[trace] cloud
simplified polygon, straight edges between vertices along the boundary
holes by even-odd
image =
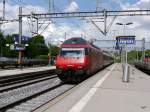
[[[67,12],[74,12],[80,9],[79,8],[79,7],[77,3],[73,0],[73,1],[70,2],[69,6],[66,7],[64,11]]]
[[[61,25],[57,25],[53,23],[54,24],[49,25],[49,27],[41,34],[44,35],[46,40],[47,40],[51,37],[55,38],[52,40],[57,41],[60,37],[60,40],[63,40],[65,33],[67,33],[67,37],[78,36],[82,34],[82,30],[81,32],[79,28],[74,28],[68,24],[66,23],[62,23]],[[6,19],[18,19],[19,5],[13,5],[6,3]],[[15,22],[11,23],[3,24],[2,29],[5,34],[15,34],[19,32],[19,27],[18,22]],[[23,7],[23,14],[31,14],[31,12],[38,13],[42,13],[46,12],[46,9],[42,8],[43,7],[37,6],[28,5]],[[31,34],[29,24],[27,18],[23,18],[23,35],[30,36],[31,36]],[[78,6],[76,2],[74,1],[73,0],[67,8],[66,11],[74,11],[78,9]],[[42,26],[42,27],[39,31],[39,33],[42,32],[43,28],[48,24],[46,24]],[[0,7],[2,7],[2,3],[0,3]],[[0,15],[2,15],[2,12],[0,12]]]
[[[148,16],[136,16],[134,17],[116,17],[118,18],[114,21],[119,22],[125,23],[132,22],[133,22],[133,25],[127,26],[126,27],[126,34],[132,34],[136,35],[136,39],[139,39],[146,38],[147,41],[150,41],[149,35],[150,36],[148,32],[149,32],[150,27],[149,23],[150,25],[150,17]],[[126,2],[122,3],[122,1],[121,0],[117,3],[120,4],[121,10],[135,10],[146,9],[150,9],[150,1],[148,0],[140,0],[136,2],[131,4],[132,3]],[[118,27],[115,23],[112,28],[112,29],[116,29],[120,35],[123,34],[123,27],[119,26]]]
[[[19,5],[13,5],[6,3],[6,15],[5,17],[7,20],[18,19],[19,7]],[[14,22],[7,23],[2,25],[2,31],[6,34],[15,34],[19,32],[18,21]],[[23,9],[23,14],[31,14],[31,12],[38,13],[46,12],[47,11],[43,8],[39,6],[38,6],[26,5],[28,6],[24,6]],[[23,35],[27,35],[28,36],[30,35],[30,31],[28,21],[26,18],[23,18]],[[3,6],[1,2],[0,5],[1,8]],[[2,12],[0,12],[0,15],[2,15]]]
[[[83,34],[82,30],[80,28],[72,27],[73,26],[67,23],[62,23],[61,25],[57,25],[53,24],[49,25],[49,27],[47,29],[42,35],[44,35],[46,40],[47,40],[47,43],[54,41],[52,42],[55,44],[65,40],[66,39],[73,37],[81,37],[81,34]]]
[[[69,23],[71,22],[64,22],[58,25],[53,23],[49,25],[49,27],[41,34],[45,36],[45,40],[48,41],[46,42],[53,41],[54,44],[58,44],[60,41],[64,41],[66,33],[67,38],[76,37],[81,37],[81,35],[85,37],[87,38],[85,39],[90,39],[95,38],[104,40],[108,39],[112,39],[114,36],[114,32],[112,31],[108,33],[107,37],[106,37],[99,32],[93,24],[84,22],[83,24],[78,26],[71,24]],[[137,39],[141,39],[144,37],[148,40],[150,41],[149,35],[150,23],[150,17],[146,16],[142,16],[144,17],[116,17],[118,18],[114,21],[117,22],[121,22],[123,23],[132,22],[135,24],[126,27],[126,34],[136,35]],[[122,0],[113,0],[114,2],[116,1],[120,6],[122,10],[129,9],[143,9],[143,6],[145,9],[149,9],[150,7],[149,2],[146,0],[140,0],[137,2],[132,4],[128,2],[123,3]],[[18,5],[14,5],[6,4],[6,8],[7,16],[6,14],[7,19],[19,18],[18,17]],[[3,25],[3,28],[2,28],[5,33],[5,34],[9,34],[18,33],[18,22],[13,22],[15,23],[10,23]],[[42,8],[43,7],[37,6],[28,5],[24,7],[26,10],[23,9],[23,13],[26,14],[30,14],[32,11],[38,13],[46,12],[46,9]],[[77,11],[79,8],[78,4],[74,0],[70,2],[70,3],[65,9],[66,12],[70,12]],[[23,28],[23,35],[26,35],[31,36],[30,31],[30,30],[27,19],[24,19]],[[116,33],[116,35],[122,35],[123,33],[123,28],[122,26],[118,26],[115,24],[114,23],[111,29],[113,30],[117,30]],[[97,23],[100,28],[103,29],[103,27],[104,27],[102,23]],[[0,2],[0,7],[2,7],[2,5]],[[57,21],[55,22],[59,23],[61,22]],[[43,28],[47,25],[45,25],[41,28]],[[42,30],[41,30],[38,32],[42,32]],[[0,13],[1,15],[1,11]]]

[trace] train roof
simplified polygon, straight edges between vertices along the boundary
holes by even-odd
[[[100,48],[99,48],[93,44],[92,44],[84,39],[80,37],[73,37],[75,38],[71,38],[65,41],[64,42],[61,46],[62,47],[71,47],[69,46],[74,47],[92,47],[100,50]]]
[[[70,44],[84,44],[84,45],[89,43],[85,40],[86,39],[75,37],[77,38],[71,38],[65,41],[64,41],[63,45]]]
[[[100,48],[93,44],[80,37],[73,37],[75,38],[71,38],[67,40],[62,43],[61,47],[90,47],[94,48],[98,50],[102,50]],[[103,54],[108,56],[112,57],[112,56],[109,52],[105,51],[103,51]]]
[[[112,54],[110,52],[104,51],[103,50],[103,54],[107,56],[112,57]]]

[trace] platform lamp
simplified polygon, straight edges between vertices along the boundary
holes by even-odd
[[[129,81],[129,77],[128,70],[129,72],[128,66],[127,62],[128,64],[127,59],[128,58],[127,51],[127,44],[125,44],[125,62],[123,66],[123,80],[124,82],[128,82]],[[129,23],[115,23],[118,25],[122,25],[124,29],[123,32],[124,30],[124,37],[126,35],[125,32],[126,25],[130,25],[134,23],[131,22],[127,22]]]
[[[128,23],[115,23],[118,25],[123,25],[124,27],[124,31],[123,29],[124,33],[124,37],[125,35],[125,29],[126,27],[124,26],[134,24],[131,22]]]
[[[130,25],[134,23],[131,22],[127,22],[129,23],[115,23],[118,25],[122,25],[123,27],[124,37],[126,34],[125,33],[125,29],[127,25]],[[127,63],[127,47],[126,49],[126,54],[125,63]],[[126,45],[124,46],[128,47]]]

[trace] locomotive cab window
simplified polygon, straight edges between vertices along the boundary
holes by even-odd
[[[84,55],[85,55],[85,49],[83,48],[62,48],[60,54],[60,56],[69,57],[80,57]]]
[[[85,48],[85,55],[88,55],[90,51],[90,49],[89,48]]]

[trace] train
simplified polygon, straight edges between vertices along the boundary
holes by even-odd
[[[101,69],[113,63],[113,59],[109,52],[103,51],[99,48],[82,38],[76,37],[72,38],[71,38],[63,42],[60,47],[60,52],[58,56],[56,58],[56,68],[57,74],[60,80],[64,82],[80,82],[92,75]]]
[[[148,55],[146,55],[144,59],[144,62],[150,62],[150,56]]]

